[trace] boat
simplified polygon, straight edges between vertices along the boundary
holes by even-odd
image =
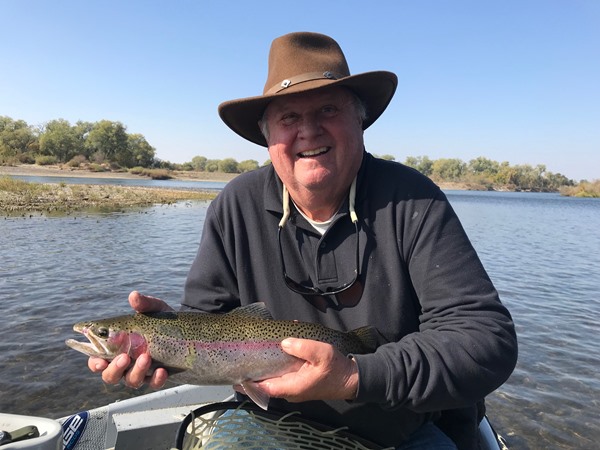
[[[123,449],[166,450],[175,449],[176,440],[184,419],[189,418],[191,412],[203,406],[219,403],[226,399],[231,399],[232,392],[230,386],[209,386],[181,385],[124,400],[115,402],[102,407],[76,413],[56,420],[47,418],[7,414],[0,413],[0,429],[9,431],[28,426],[35,426],[39,432],[36,437],[0,445],[2,450],[118,450]],[[482,450],[507,450],[505,442],[493,429],[488,418],[484,417],[479,426]]]

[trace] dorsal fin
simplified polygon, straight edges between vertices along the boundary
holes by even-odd
[[[386,342],[386,340],[383,336],[375,327],[371,326],[365,326],[351,331],[348,333],[355,335],[360,341],[368,352],[374,352],[378,346]]]
[[[228,315],[237,316],[252,317],[267,320],[274,320],[271,314],[266,307],[265,302],[258,302],[247,305],[239,307],[227,313]]]

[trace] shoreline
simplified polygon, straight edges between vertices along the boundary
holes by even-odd
[[[158,187],[126,186],[115,184],[75,184],[60,182],[60,177],[69,176],[60,170],[35,170],[13,167],[12,170],[0,170],[0,216],[13,216],[32,217],[39,214],[44,216],[53,215],[68,215],[78,212],[97,210],[101,212],[116,211],[134,207],[145,207],[159,204],[168,205],[181,201],[197,200],[210,201],[216,197],[216,192],[209,190],[183,189]],[[57,182],[31,182],[13,178],[9,175],[56,177]],[[104,174],[103,178],[122,179],[124,174]],[[96,178],[93,173],[84,174],[79,174],[79,178]],[[128,174],[127,178],[144,178]]]
[[[148,179],[150,177],[132,174],[128,172],[93,172],[83,169],[64,167],[58,165],[44,166],[29,164],[22,164],[14,166],[0,166],[0,177],[5,175],[51,177],[99,178],[112,179]],[[230,181],[239,175],[220,172],[170,171],[173,180],[194,181],[205,181],[226,182]],[[488,190],[481,186],[476,186],[466,183],[441,182],[436,184],[443,190]]]
[[[149,180],[148,176],[133,174],[126,171],[122,172],[107,171],[103,172],[93,172],[83,168],[75,168],[64,165],[57,165],[41,166],[33,164],[21,164],[10,166],[0,166],[0,176],[61,177],[114,179],[126,179]],[[209,182],[223,182],[227,183],[240,174],[234,173],[186,171],[168,171],[171,180]],[[441,190],[475,191],[518,192],[513,186],[497,186],[491,187],[480,183],[465,181],[454,182],[444,181],[436,181]],[[571,197],[600,197],[600,180],[589,183],[585,183],[570,189],[561,189],[559,194]]]
[[[149,177],[132,174],[128,172],[114,172],[110,171],[102,172],[92,172],[88,170],[68,167],[63,167],[58,165],[42,166],[31,164],[23,164],[12,166],[0,166],[0,176],[9,175],[24,176],[57,177],[94,178],[117,179],[149,179]],[[208,181],[227,182],[239,175],[217,172],[197,172],[173,171],[169,174],[176,180],[201,181]]]

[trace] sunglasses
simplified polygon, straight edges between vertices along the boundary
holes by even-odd
[[[281,233],[283,226],[280,225],[278,229],[278,237],[279,251],[283,277],[286,286],[292,291],[305,296],[330,296],[338,294],[352,287],[357,281],[359,274],[359,235],[358,222],[354,220],[356,247],[355,258],[355,266],[354,275],[351,281],[336,287],[329,287],[324,290],[317,288],[317,287],[304,285],[294,280],[287,275],[284,256],[281,239]]]

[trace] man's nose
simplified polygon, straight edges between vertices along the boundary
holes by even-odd
[[[298,129],[298,133],[301,137],[308,138],[313,136],[322,134],[323,131],[321,122],[317,114],[305,114],[299,124]]]

